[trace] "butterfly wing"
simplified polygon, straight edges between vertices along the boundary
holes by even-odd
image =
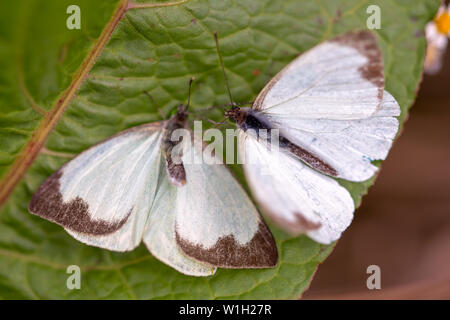
[[[342,120],[367,118],[375,112],[380,105],[384,88],[384,82],[382,56],[375,37],[372,32],[366,31],[347,33],[332,40],[321,43],[298,57],[274,77],[265,87],[258,96],[253,105],[253,109],[283,117],[298,115],[305,119],[337,119]]]
[[[233,268],[255,268],[272,267],[276,265],[278,258],[277,249],[273,237],[253,204],[239,184],[223,164],[221,159],[207,152],[202,152],[202,142],[196,139],[194,143],[187,143],[182,160],[186,171],[186,185],[177,189],[177,198],[176,235],[178,245],[185,254],[197,260],[211,264],[218,267]]]
[[[84,151],[53,174],[43,183],[34,195],[29,207],[30,211],[35,214],[62,226],[76,239],[87,244],[117,251],[128,251],[136,247],[142,239],[144,229],[150,210],[150,205],[155,195],[161,160],[160,144],[161,140],[161,129],[164,123],[160,122],[136,127],[118,134]]]
[[[382,56],[374,34],[368,31],[348,33],[318,45],[296,59],[278,74],[262,91],[256,100],[253,109],[258,111],[276,128],[280,129],[280,134],[314,157],[300,158],[313,168],[326,174],[352,181],[364,181],[373,176],[378,168],[370,162],[385,159],[398,129],[398,122],[395,117],[400,115],[400,109],[394,98],[384,90],[384,82]],[[320,163],[325,163],[330,170],[321,169]]]
[[[295,234],[306,233],[313,239],[322,243],[330,243],[338,238],[351,222],[353,217],[354,203],[348,191],[331,178],[322,174],[311,168],[289,154],[268,148],[266,144],[260,142],[252,135],[239,131],[239,148],[240,154],[243,159],[245,175],[253,194],[270,218],[284,229]]]
[[[395,117],[400,115],[400,108],[397,101],[385,90],[381,105],[374,114],[367,118],[350,120],[320,119],[304,119],[301,115],[295,114],[290,117],[281,117],[275,114],[267,113],[267,117],[275,127],[280,128],[280,134],[299,146],[314,154],[337,172],[336,177],[352,181],[365,181],[374,175],[378,168],[372,164],[372,160],[384,160],[389,152],[398,129],[398,121]]]
[[[202,263],[186,256],[177,246],[175,232],[176,200],[178,189],[185,187],[176,187],[169,181],[164,164],[162,160],[160,172],[160,183],[158,183],[158,190],[154,201],[151,208],[151,212],[144,232],[144,236],[143,240],[150,252],[158,259],[182,273],[193,276],[209,276],[215,273],[216,268],[208,264]]]

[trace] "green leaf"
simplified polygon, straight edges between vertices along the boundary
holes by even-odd
[[[387,89],[398,101],[402,109],[401,123],[414,99],[421,75],[426,43],[423,33],[425,23],[431,19],[439,6],[439,1],[363,1],[326,0],[306,1],[284,0],[196,0],[147,4],[148,8],[135,8],[125,11],[126,1],[22,1],[16,1],[0,12],[0,41],[11,45],[0,47],[0,63],[3,71],[0,77],[0,193],[6,198],[16,181],[20,180],[0,211],[0,298],[61,299],[133,298],[146,299],[298,298],[306,290],[317,267],[332,250],[332,246],[320,245],[305,237],[293,238],[272,227],[280,254],[279,265],[274,269],[251,270],[219,270],[213,277],[201,278],[184,276],[153,258],[143,245],[130,253],[115,253],[81,244],[72,238],[60,227],[28,213],[27,207],[32,194],[51,173],[74,155],[97,142],[126,128],[160,119],[160,115],[143,91],[149,91],[166,114],[175,106],[187,100],[187,84],[190,77],[196,76],[191,102],[194,108],[203,108],[228,102],[211,31],[217,30],[233,97],[236,102],[251,101],[268,81],[284,66],[299,54],[324,40],[353,29],[366,28],[367,5],[378,4],[381,9],[382,29],[377,31],[384,58]],[[82,30],[65,29],[66,8],[70,3],[81,6]],[[69,290],[66,286],[68,265],[79,265],[82,271],[82,286],[80,290]],[[372,183],[372,179],[363,183],[340,182],[349,189],[357,205]],[[207,114],[214,119],[224,118],[219,109]],[[38,155],[39,143],[45,142],[45,147]],[[90,69],[98,54],[95,65]]]

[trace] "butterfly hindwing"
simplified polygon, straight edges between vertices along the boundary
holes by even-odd
[[[295,234],[306,233],[315,240],[322,243],[329,243],[339,238],[341,234],[351,222],[353,217],[354,203],[348,191],[331,178],[316,171],[290,155],[278,150],[272,150],[266,145],[258,141],[254,137],[241,132],[239,136],[239,146],[240,154],[245,157],[244,173],[255,197],[268,216],[275,222],[286,230]]]

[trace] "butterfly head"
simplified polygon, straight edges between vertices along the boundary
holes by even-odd
[[[170,118],[168,119],[173,122],[171,123],[176,123],[180,126],[183,127],[187,120],[188,116],[187,110],[187,106],[183,104],[180,104],[172,109],[169,114]]]
[[[181,104],[177,106],[176,112],[174,115],[178,122],[183,123],[185,123],[187,119],[188,115],[187,110],[188,106],[183,104]]]
[[[247,112],[246,108],[242,108],[234,106],[230,109],[226,111],[225,112],[225,117],[235,122],[239,126],[244,123],[247,116]]]
[[[183,127],[186,122],[188,117],[188,113],[187,111],[190,105],[190,99],[192,82],[194,81],[194,77],[191,77],[189,83],[188,97],[188,101],[186,105],[184,104],[180,104],[175,108],[177,109],[174,108],[171,113],[171,119],[173,119],[179,124]]]

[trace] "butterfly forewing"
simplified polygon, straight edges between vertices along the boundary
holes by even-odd
[[[363,31],[359,32],[352,32],[320,44],[301,55],[287,66],[268,83],[258,96],[252,108],[263,112],[288,117],[294,115],[300,115],[306,119],[316,119],[320,118],[333,119],[359,119],[368,117],[375,112],[381,102],[384,86],[382,56],[375,37],[371,32]]]
[[[61,168],[45,181],[34,195],[30,205],[30,211],[35,214],[61,225],[72,235],[79,240],[88,244],[119,251],[131,250],[138,245],[141,240],[143,229],[149,213],[149,204],[155,193],[159,167],[155,165],[160,161],[160,154],[159,147],[161,136],[161,123],[145,125],[125,131],[83,152]]]
[[[199,276],[208,276],[214,274],[216,268],[209,264],[202,263],[187,256],[180,250],[176,242],[175,229],[176,205],[177,194],[180,188],[185,188],[174,186],[167,178],[165,164],[162,160],[160,171],[160,183],[154,201],[152,202],[151,211],[145,228],[143,240],[150,252],[161,261],[181,272],[188,275]]]

